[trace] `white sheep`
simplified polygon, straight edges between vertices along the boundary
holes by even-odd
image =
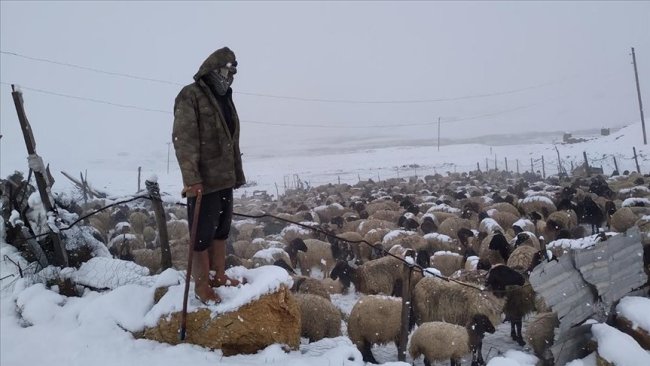
[[[361,353],[365,362],[377,363],[371,351],[372,345],[394,342],[399,348],[399,343],[401,324],[402,299],[395,297],[372,295],[360,298],[352,309],[348,321],[348,332],[350,340],[354,343]]]
[[[450,359],[452,366],[459,365],[461,357],[471,352],[472,354],[472,365],[485,364],[482,355],[482,341],[485,333],[494,333],[495,329],[489,318],[482,314],[475,314],[465,327],[444,322],[428,322],[420,325],[413,333],[410,340],[409,353],[414,360],[424,355],[426,366],[430,366],[432,361],[439,361]]]

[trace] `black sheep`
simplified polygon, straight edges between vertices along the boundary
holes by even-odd
[[[590,224],[592,231],[592,235],[598,233],[600,227],[605,219],[605,214],[598,205],[593,200],[590,196],[586,196],[582,203],[583,210],[582,208],[583,213],[580,217],[582,222]]]
[[[498,297],[507,299],[504,307],[504,311],[507,320],[511,321],[511,337],[521,346],[525,345],[522,335],[522,320],[525,315],[534,309],[534,293],[522,274],[515,270],[504,265],[499,265],[492,268],[488,273],[486,280],[486,287],[491,290]]]

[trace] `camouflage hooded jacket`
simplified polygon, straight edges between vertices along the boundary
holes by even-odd
[[[235,54],[225,46],[211,54],[203,63],[194,77],[195,82],[184,87],[176,97],[174,109],[173,142],[177,159],[181,170],[183,182],[186,187],[194,184],[203,183],[203,194],[242,185],[246,182],[243,171],[239,143],[240,124],[232,98],[232,89],[228,89],[226,96],[232,112],[232,120],[234,124],[234,135],[230,133],[223,111],[209,87],[202,78],[211,71],[219,68],[230,62],[235,62]]]

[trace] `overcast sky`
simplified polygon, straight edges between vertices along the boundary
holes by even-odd
[[[8,83],[21,85],[40,154],[59,169],[91,169],[94,164],[114,161],[125,169],[165,161],[171,134],[173,101],[182,85],[189,82],[203,60],[214,50],[227,45],[235,51],[240,66],[232,89],[242,123],[242,149],[245,158],[284,153],[290,148],[353,145],[359,140],[437,139],[437,117],[443,120],[441,136],[449,138],[529,131],[572,130],[619,126],[640,120],[630,48],[635,47],[644,102],[650,104],[650,2],[385,2],[126,2],[23,2],[1,1],[0,6],[0,116],[1,120],[0,173],[3,177],[15,169],[25,170],[25,150]],[[111,75],[22,57],[15,54],[115,73]],[[153,110],[148,111],[47,94],[54,93]],[[125,74],[167,82],[144,81],[114,74]]]

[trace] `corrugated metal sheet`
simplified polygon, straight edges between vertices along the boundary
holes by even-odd
[[[634,289],[643,285],[647,280],[643,267],[643,248],[638,230],[635,228],[630,230],[624,235],[618,235],[592,248],[577,251],[570,253],[574,258],[575,265],[582,274],[585,280],[596,287],[601,301],[606,304],[610,305],[621,298]]]
[[[530,282],[537,294],[543,297],[545,301],[556,313],[560,322],[560,333],[562,333],[572,326],[585,320],[593,314],[593,310],[591,307],[596,301],[595,291],[585,282],[580,273],[574,266],[571,256],[568,254],[563,256],[557,261],[542,264],[536,268],[530,276]]]
[[[638,228],[633,228],[623,235],[618,235],[589,249],[572,250],[557,261],[542,264],[535,269],[530,277],[530,282],[534,289],[557,314],[560,324],[555,337],[555,343],[551,350],[555,358],[556,364],[563,364],[580,356],[588,337],[590,326],[575,326],[594,316],[599,309],[609,309],[615,302],[635,289],[646,284],[647,278],[643,269],[643,249]]]

